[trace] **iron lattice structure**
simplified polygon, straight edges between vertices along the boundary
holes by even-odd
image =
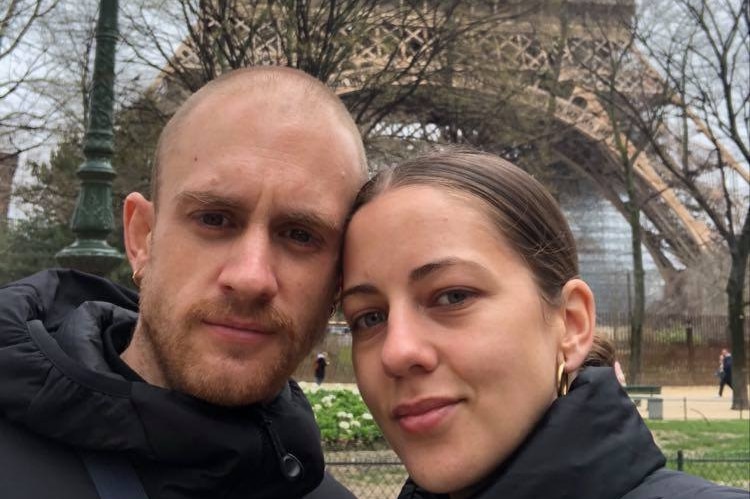
[[[507,156],[522,164],[524,151],[544,149],[533,157],[544,168],[566,168],[590,178],[605,198],[626,216],[624,196],[626,178],[614,139],[615,126],[603,95],[612,91],[607,82],[616,80],[616,93],[637,97],[642,101],[662,99],[665,86],[656,71],[632,48],[633,36],[627,26],[635,13],[634,0],[571,0],[535,3],[490,0],[464,3],[466,8],[454,12],[450,22],[475,26],[438,57],[419,68],[424,79],[408,99],[403,99],[373,130],[375,135],[408,129],[409,135],[440,141],[460,141]],[[634,163],[637,197],[646,221],[644,242],[667,283],[675,274],[676,266],[689,267],[713,247],[713,229],[693,210],[658,162],[645,150]],[[374,10],[352,53],[327,80],[347,103],[354,101],[384,68],[400,75],[390,85],[407,84],[414,61],[435,38],[438,24],[447,20],[435,15],[434,2],[424,1],[422,12],[414,11],[407,23],[394,23],[385,1]],[[226,34],[229,21],[232,36],[239,37],[250,50],[243,63],[299,66],[278,26],[280,15],[268,15],[270,7],[262,2],[247,2],[246,10],[228,20],[206,16],[199,21],[205,34]],[[199,68],[204,64],[200,48],[190,39],[178,48],[170,67]],[[167,69],[155,88],[178,103],[185,95]],[[638,146],[637,136],[624,140],[632,156]],[[344,41],[353,36],[345,26],[336,34]],[[736,169],[747,180],[747,172]]]

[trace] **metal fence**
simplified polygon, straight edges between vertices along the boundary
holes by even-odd
[[[668,457],[667,467],[705,478],[706,479],[721,484],[750,490],[750,456],[740,457],[723,457],[719,458],[695,456],[686,457],[684,451],[678,451],[676,456]]]
[[[378,456],[360,456],[360,453],[335,453],[327,455],[327,470],[348,488],[360,499],[383,499],[396,498],[407,476],[406,470],[396,456],[385,452]],[[711,458],[687,455],[679,450],[676,456],[668,456],[667,467],[698,476],[719,484],[750,490],[750,456]]]
[[[630,395],[642,418],[647,419],[681,420],[685,421],[692,420],[700,420],[705,421],[738,419],[743,420],[750,420],[750,412],[741,410],[731,410],[732,398],[731,392],[723,398],[715,397],[711,398],[699,397],[673,397],[660,395],[648,396]]]
[[[396,455],[390,450],[382,451],[342,452],[326,453],[326,460],[327,470],[351,491],[359,499],[381,499],[396,498],[407,476],[406,469]]]
[[[649,313],[645,318],[642,343],[642,370],[640,384],[663,385],[713,385],[719,383],[716,376],[721,348],[731,347],[727,331],[728,324],[726,316],[717,315],[659,314]],[[346,326],[342,323],[331,323],[324,341],[301,364],[295,374],[295,379],[312,381],[317,351],[327,351],[330,363],[326,375],[326,381],[349,383],[354,381],[351,359],[351,335],[344,333]],[[627,373],[630,354],[630,315],[621,313],[598,313],[597,318],[597,332],[611,340],[615,345],[617,356]],[[747,355],[750,359],[750,319],[745,322]]]
[[[718,315],[658,314],[646,314],[643,327],[642,348],[642,364],[641,383],[665,385],[677,384],[688,385],[705,385],[717,383],[715,375],[719,362],[718,358],[721,348],[730,346],[727,317]],[[611,313],[609,314],[597,314],[597,332],[613,341],[620,361],[627,373],[630,354],[630,314]],[[746,345],[750,354],[750,321],[746,321]]]

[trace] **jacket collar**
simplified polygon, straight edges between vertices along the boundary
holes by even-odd
[[[149,494],[155,497],[294,497],[314,488],[323,476],[323,460],[318,429],[308,402],[297,385],[291,381],[278,397],[268,404],[231,408],[219,407],[181,393],[142,383],[128,381],[111,371],[104,357],[101,332],[110,327],[132,332],[137,315],[137,295],[106,280],[72,271],[45,271],[22,281],[0,288],[0,416],[43,436],[74,447],[103,451],[125,452],[132,457]],[[296,480],[289,480],[283,476],[281,460],[290,452],[302,464],[303,476]]]
[[[642,482],[644,478],[665,465],[665,459],[631,401],[619,385],[611,368],[601,367],[589,367],[580,372],[572,384],[570,392],[554,402],[529,436],[514,454],[492,473],[472,498],[479,499],[511,498],[518,499],[618,499]],[[400,498],[427,499],[447,498],[447,496],[429,494],[409,481],[402,492]]]

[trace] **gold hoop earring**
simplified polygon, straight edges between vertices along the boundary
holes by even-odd
[[[557,391],[558,397],[562,397],[568,394],[568,373],[564,371],[565,366],[565,362],[561,361],[558,367],[557,374],[557,380],[558,384]]]
[[[143,267],[137,269],[132,273],[131,277],[132,281],[136,287],[136,288],[140,288],[141,283],[143,278],[142,271],[143,273]]]

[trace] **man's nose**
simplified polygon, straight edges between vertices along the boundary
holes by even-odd
[[[438,366],[439,354],[434,343],[430,340],[429,321],[415,310],[409,310],[405,307],[400,310],[391,307],[387,323],[387,329],[381,352],[381,362],[386,373],[393,377],[401,377],[409,375],[416,375],[431,372]]]
[[[235,241],[230,250],[219,277],[219,284],[225,292],[238,295],[245,299],[260,302],[268,302],[277,294],[279,285],[276,273],[274,255],[271,238],[267,231],[260,227],[254,227]]]

